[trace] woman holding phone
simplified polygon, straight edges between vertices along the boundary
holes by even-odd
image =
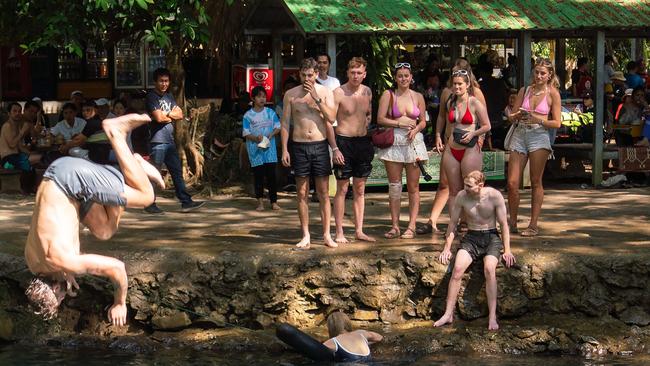
[[[526,229],[521,232],[521,236],[531,237],[537,235],[539,231],[537,222],[541,211],[544,193],[542,182],[542,178],[546,162],[552,150],[548,129],[555,129],[561,126],[561,100],[558,88],[559,82],[552,64],[548,58],[540,58],[535,62],[532,78],[530,85],[520,89],[513,107],[513,112],[508,117],[510,121],[516,124],[510,144],[510,155],[508,165],[508,205],[510,213],[510,220],[509,224],[511,232],[517,232],[517,223],[518,207],[520,202],[519,187],[523,169],[530,160],[530,176],[532,192],[532,202],[530,222]]]

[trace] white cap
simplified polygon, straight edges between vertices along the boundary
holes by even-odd
[[[105,98],[100,98],[95,101],[96,106],[101,107],[99,106],[109,105],[109,101]]]
[[[83,95],[83,92],[79,90],[75,90],[71,92],[70,97],[71,98],[75,96],[76,95]]]
[[[32,100],[33,101],[40,103],[42,103],[42,99],[38,97],[33,97]]]
[[[625,95],[632,95],[634,90],[631,88],[629,88],[625,90]]]

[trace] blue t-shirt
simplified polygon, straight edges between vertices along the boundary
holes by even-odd
[[[280,122],[275,112],[269,108],[265,107],[261,112],[256,112],[252,108],[244,114],[243,121],[243,137],[250,135],[258,136],[261,135],[266,136],[270,135],[273,130],[280,128]],[[277,162],[277,156],[275,135],[270,141],[268,148],[263,149],[258,147],[256,142],[245,140],[251,167],[255,167],[267,163],[273,163]]]
[[[628,88],[635,89],[640,87],[644,87],[645,83],[643,79],[640,75],[636,74],[627,74],[626,77],[626,84]]]
[[[156,110],[161,110],[165,115],[171,111],[177,105],[172,95],[168,92],[162,95],[157,94],[155,90],[150,90],[146,96],[146,107],[149,114]],[[169,143],[174,144],[174,127],[173,122],[167,123],[160,123],[153,121],[149,124],[150,128],[151,143]]]

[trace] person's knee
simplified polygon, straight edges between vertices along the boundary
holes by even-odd
[[[353,192],[355,197],[364,197],[365,195],[365,184],[355,184],[353,187]]]
[[[484,274],[486,279],[495,279],[496,277],[496,264],[488,262],[485,262],[484,267]]]
[[[465,271],[465,269],[460,267],[454,267],[454,269],[452,273],[451,279],[455,281],[461,281],[464,275]]]
[[[343,184],[339,183],[338,185],[337,183],[337,190],[336,195],[337,197],[344,196],[347,194],[349,188],[349,184]]]
[[[507,184],[508,193],[509,192],[518,192],[519,187],[519,183],[518,179],[508,179]]]
[[[103,225],[99,227],[94,227],[90,228],[94,236],[98,239],[104,241],[108,240],[113,237],[113,236],[117,230],[117,227],[113,228],[108,226],[109,225]]]
[[[402,190],[402,183],[400,182],[390,182],[389,185],[389,199],[392,200],[398,200],[401,198]]]
[[[531,189],[537,190],[542,189],[543,191],[543,187],[542,180],[540,177],[539,179],[531,180]]]

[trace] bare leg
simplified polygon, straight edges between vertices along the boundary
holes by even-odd
[[[419,167],[414,164],[406,164],[406,170],[407,186],[409,201],[409,221],[408,225],[407,230],[411,230],[415,234],[417,218],[419,211],[420,203],[419,180],[420,176],[420,172]]]
[[[498,259],[491,255],[484,256],[484,271],[486,282],[486,293],[488,302],[489,316],[489,321],[488,330],[498,330],[499,326],[498,326],[496,314],[497,300],[497,292],[496,269],[498,263]]]
[[[362,241],[374,242],[377,240],[370,236],[366,235],[363,231],[363,227],[365,208],[365,190],[366,178],[353,178],[353,206],[354,212],[355,234],[355,238]]]
[[[434,232],[439,230],[437,228],[437,223],[440,216],[449,198],[449,185],[444,166],[441,166],[440,176],[440,180],[435,196],[429,221],[431,224]]]
[[[402,172],[404,164],[402,163],[392,162],[386,161],[384,162],[387,173],[389,184],[402,184]],[[399,221],[401,202],[401,196],[391,198],[389,194],[389,205],[391,217],[391,231],[395,231],[399,237]]]
[[[537,220],[538,221],[541,211],[544,195],[544,189],[542,183],[543,172],[550,153],[548,150],[540,149],[529,154],[532,195],[531,204],[531,217],[528,227],[537,230],[538,226]]]
[[[331,210],[329,194],[329,176],[323,177],[314,177],[315,182],[317,195],[318,195],[320,208],[323,231],[323,239],[326,246],[334,248],[338,247],[338,245],[331,237],[330,228],[331,214]]]
[[[345,197],[348,190],[349,184],[349,179],[341,179],[337,181],[337,189],[336,194],[334,198],[334,213],[336,228],[336,232],[335,239],[336,243],[342,244],[350,242],[344,237],[343,223],[345,207]]]
[[[111,238],[117,230],[120,218],[124,210],[122,206],[106,206],[95,203],[93,203],[90,209],[84,218],[82,222],[90,231],[95,237],[101,240],[107,240]]]
[[[161,189],[165,189],[165,183],[158,169],[148,162],[138,154],[134,153],[133,155],[138,161],[145,172],[149,179],[158,185]]]
[[[445,312],[442,317],[437,320],[434,324],[434,327],[439,327],[453,322],[454,311],[457,300],[462,278],[466,270],[472,262],[472,259],[468,252],[462,249],[459,249],[456,255],[453,272],[449,283],[448,290]]]
[[[310,244],[309,221],[309,215],[307,197],[309,190],[309,177],[295,177],[296,181],[297,198],[298,214],[299,216],[302,234],[303,236],[301,240],[296,246],[299,248],[309,248]]]
[[[258,206],[256,208],[257,211],[264,211],[264,209],[263,198],[256,199],[258,200]]]
[[[516,232],[517,225],[518,209],[520,201],[519,188],[523,169],[527,160],[527,155],[511,151],[508,164],[508,177],[507,181],[508,193],[508,205],[510,216],[509,225],[511,232]]]
[[[128,132],[137,127],[151,121],[150,117],[145,114],[130,114],[110,119],[105,119],[102,123],[103,128],[112,146],[125,180],[125,189],[124,193],[127,203],[127,207],[135,207],[142,208],[151,204],[154,200],[154,194],[153,189],[146,174],[141,165],[131,152],[126,141],[126,136]]]
[[[449,216],[453,217],[454,203],[457,195],[460,191],[462,189],[463,185],[461,174],[461,163],[458,162],[448,150],[443,156],[443,165],[446,171],[446,175],[449,183]]]

